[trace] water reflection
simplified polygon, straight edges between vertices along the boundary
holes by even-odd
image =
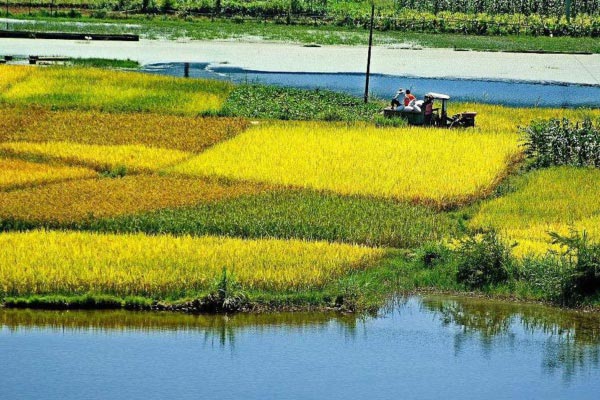
[[[67,399],[81,398],[82,389],[96,395],[88,398],[190,398],[364,398],[441,398],[470,398],[503,399],[516,397],[594,399],[600,390],[600,315],[545,307],[467,298],[426,296],[401,298],[393,302],[377,316],[358,317],[331,313],[290,313],[219,315],[215,316],[121,311],[45,311],[0,309],[0,354],[5,368],[0,377],[0,385],[8,398],[42,398],[50,389]],[[224,385],[205,385],[207,379],[216,382],[231,382]],[[115,383],[107,388],[97,376]],[[121,374],[121,365],[127,365],[129,375]]]
[[[305,330],[316,331],[324,329],[331,324],[338,326],[345,336],[353,337],[358,319],[354,316],[330,312],[265,313],[224,315],[196,315],[166,312],[140,312],[120,310],[116,311],[99,310],[95,311],[74,310],[70,311],[61,311],[0,309],[0,327],[4,327],[14,334],[20,330],[89,331],[109,332],[113,331],[150,333],[156,331],[185,332],[202,332],[206,343],[218,343],[224,347],[233,347],[235,343],[235,335],[250,329],[258,334],[270,329],[276,329],[280,332],[301,332]]]
[[[400,76],[377,74],[371,74],[370,92],[375,96],[387,100],[398,86],[409,88],[415,93],[438,92],[452,94],[453,100],[517,106],[554,107],[600,107],[600,85],[582,85],[551,82],[518,81],[510,80],[487,80],[452,78],[423,78],[412,76]],[[306,89],[327,89],[362,96],[364,89],[364,73],[303,73],[255,71],[208,63],[190,63],[189,76],[195,78],[219,79],[232,81],[238,83],[257,83]],[[183,76],[185,72],[184,63],[158,63],[143,66],[143,71],[154,74]]]
[[[454,333],[455,352],[461,352],[467,339],[476,335],[484,352],[489,353],[500,341],[509,346],[520,330],[532,336],[543,335],[545,339],[542,367],[546,373],[553,374],[562,370],[564,380],[569,380],[579,371],[587,371],[600,365],[600,314],[560,309],[533,304],[520,304],[477,299],[455,298],[456,299],[429,297],[422,300],[422,305],[427,309],[437,314],[442,324],[446,326],[452,325],[460,328]]]

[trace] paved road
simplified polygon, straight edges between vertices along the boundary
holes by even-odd
[[[0,39],[0,54],[19,55],[56,55],[78,57],[95,57],[125,59],[130,58],[142,63],[165,62],[201,62],[224,63],[251,70],[287,72],[364,72],[366,63],[366,48],[362,46],[341,46],[305,47],[301,45],[263,42],[213,41],[177,41],[143,40],[139,42],[95,42],[19,39]],[[550,81],[600,85],[600,55],[569,55],[478,52],[458,52],[448,49],[434,49],[412,50],[380,46],[373,49],[372,72],[376,73],[425,77],[443,77],[489,79],[513,79],[535,81]]]

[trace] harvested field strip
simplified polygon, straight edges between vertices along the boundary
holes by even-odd
[[[124,145],[120,146],[88,145],[66,142],[44,142],[40,143],[18,142],[11,142],[7,143],[0,143],[0,154],[22,158],[39,158],[59,161],[74,165],[82,165],[102,171],[106,171],[123,167],[129,172],[147,172],[155,171],[186,160],[194,154],[176,150],[150,148],[140,145]]]
[[[79,167],[71,167],[43,164],[13,159],[4,159],[0,158],[0,190],[5,190],[31,186],[45,183],[71,179],[86,178],[97,176],[96,172],[90,169]],[[0,201],[0,208],[6,205]],[[0,196],[6,194],[0,192]]]
[[[157,297],[193,295],[212,288],[225,268],[244,289],[291,290],[321,287],[333,279],[354,270],[363,269],[373,264],[385,254],[384,250],[357,246],[316,242],[269,240],[248,240],[212,237],[185,237],[134,235],[106,235],[76,232],[33,231],[24,233],[0,233],[0,293],[4,295],[61,294],[100,293],[124,296],[133,295]]]
[[[472,228],[494,228],[500,230],[507,238],[521,243],[515,250],[520,254],[531,252],[539,254],[545,252],[550,248],[548,232],[553,231],[568,234],[570,229],[586,230],[595,238],[600,239],[600,169],[564,167],[557,167],[533,172],[515,179],[513,192],[501,197],[483,203],[470,223]]]
[[[318,123],[266,123],[253,128],[228,141],[215,146],[200,155],[168,170],[177,173],[200,176],[215,176],[330,191],[347,195],[363,195],[404,200],[444,207],[464,203],[487,194],[506,173],[511,161],[520,156],[517,133],[487,133],[479,131],[445,131],[423,128],[394,128],[382,129],[360,124],[350,125]]]
[[[105,178],[71,181],[4,193],[0,193],[0,228],[8,229],[17,225],[21,228],[37,225],[49,226],[74,225],[96,218],[103,218],[171,207],[188,206],[236,197],[266,189],[257,185],[243,184],[228,185],[192,179],[139,175],[120,178]]]
[[[0,142],[26,141],[31,142],[65,141],[82,144],[103,145],[128,145],[137,144],[155,148],[162,148],[194,152],[200,152],[216,143],[234,136],[248,127],[247,121],[239,118],[198,118],[142,113],[121,114],[115,113],[104,113],[93,111],[51,111],[45,108],[0,106],[0,112],[3,116],[3,128],[0,132]]]
[[[179,209],[170,209],[87,222],[85,228],[107,232],[136,232],[202,235],[207,234],[249,238],[295,238],[309,240],[324,240],[336,242],[358,243],[367,245],[406,248],[417,247],[428,241],[437,241],[458,231],[458,223],[445,213],[438,213],[426,207],[384,200],[295,190],[291,191],[272,191],[241,196]],[[26,202],[35,200],[37,196],[31,196],[31,200],[16,200]],[[18,199],[16,192],[11,198]],[[50,207],[47,212],[53,214]],[[8,210],[9,215],[15,212]]]
[[[0,94],[0,102],[10,104],[51,106],[56,109],[65,109],[94,110],[124,112],[154,112],[183,115],[197,115],[203,113],[213,113],[220,110],[233,85],[226,82],[156,76],[140,73],[111,71],[89,68],[64,67],[33,68],[25,66],[0,66],[0,76],[9,76],[0,81],[0,85],[11,85]]]

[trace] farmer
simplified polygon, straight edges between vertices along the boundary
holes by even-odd
[[[400,96],[405,94],[405,92],[403,88],[399,88],[395,95],[391,101],[391,108],[393,109],[397,109],[401,104],[399,100]]]
[[[404,101],[404,105],[405,107],[410,105],[411,101],[416,100],[415,96],[411,94],[411,91],[407,89],[405,93]]]
[[[425,100],[423,104],[424,112],[424,124],[427,125],[432,125],[433,113],[433,105],[434,99],[430,96],[425,96]]]

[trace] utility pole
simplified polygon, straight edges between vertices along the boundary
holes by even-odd
[[[566,0],[565,3],[565,12],[567,20],[570,24],[571,16],[571,0]]]
[[[372,47],[373,29],[374,21],[375,5],[376,4],[372,3],[370,23],[369,43],[368,48],[368,57],[367,64],[366,77],[364,97],[364,102],[366,103],[368,102],[369,90],[370,68],[371,58]]]

